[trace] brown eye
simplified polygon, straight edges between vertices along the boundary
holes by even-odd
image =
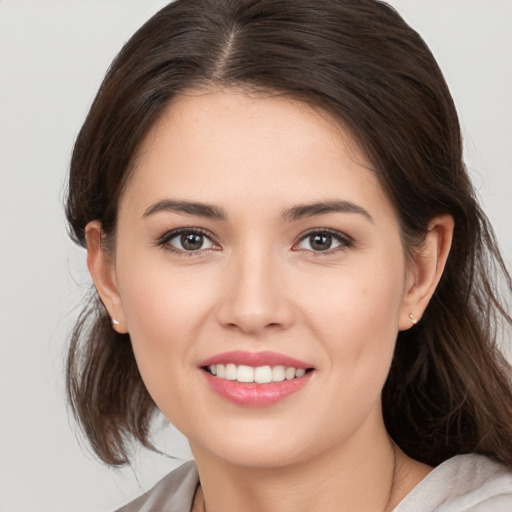
[[[195,233],[190,233],[188,234],[182,234],[180,237],[180,241],[181,245],[185,250],[192,251],[200,250],[202,247],[205,239],[204,235],[199,234]]]
[[[207,235],[200,231],[187,229],[185,230],[181,229],[181,230],[174,231],[167,234],[158,242],[158,245],[165,246],[177,252],[198,252],[203,250],[216,249],[219,247]]]
[[[309,237],[309,244],[312,249],[316,251],[323,251],[327,250],[331,248],[333,241],[333,237],[330,235],[320,234],[316,234]]]
[[[308,233],[301,238],[298,243],[294,246],[294,250],[305,250],[315,252],[325,252],[331,250],[343,249],[352,246],[352,242],[351,239],[341,233],[321,230]]]

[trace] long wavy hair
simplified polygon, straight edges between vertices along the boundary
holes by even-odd
[[[111,65],[78,136],[72,155],[66,211],[72,240],[85,247],[84,229],[88,222],[99,219],[107,239],[115,233],[118,202],[143,138],[172,99],[186,90],[215,86],[285,95],[323,109],[349,129],[365,153],[399,215],[404,251],[410,253],[426,233],[428,223],[435,215],[448,214],[456,220],[453,244],[443,277],[419,325],[399,333],[393,363],[381,397],[386,425],[395,442],[412,458],[435,466],[455,454],[474,452],[487,455],[512,466],[512,395],[509,366],[497,348],[498,326],[512,323],[509,310],[496,291],[498,279],[508,297],[512,286],[489,223],[479,206],[463,162],[461,134],[454,104],[439,67],[421,37],[386,3],[374,0],[177,0],[157,13],[131,37]],[[72,333],[67,362],[67,388],[70,407],[97,455],[110,466],[128,463],[134,439],[151,448],[150,427],[156,408],[142,381],[132,351],[129,335],[113,332],[106,311],[94,290]]]

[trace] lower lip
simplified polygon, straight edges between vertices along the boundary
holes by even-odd
[[[202,370],[207,382],[211,389],[224,398],[229,401],[236,404],[251,407],[265,407],[276,403],[297,392],[305,386],[310,379],[313,372],[307,372],[304,376],[279,382],[274,382],[262,384],[252,383],[239,383],[239,382],[216,377],[205,370]]]

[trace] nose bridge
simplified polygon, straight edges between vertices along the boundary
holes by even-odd
[[[219,311],[219,320],[225,325],[238,328],[247,333],[258,334],[271,328],[276,329],[285,328],[289,326],[293,318],[292,308],[287,298],[283,284],[282,267],[278,258],[272,248],[259,244],[253,244],[249,242],[240,247],[231,254],[224,298]]]

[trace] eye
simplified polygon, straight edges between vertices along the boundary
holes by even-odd
[[[158,245],[163,246],[171,250],[178,252],[197,252],[212,249],[218,249],[218,246],[210,237],[200,230],[196,229],[179,229],[167,233],[158,241]]]
[[[341,233],[329,230],[319,230],[315,231],[311,231],[300,238],[299,242],[294,245],[293,250],[306,250],[316,252],[323,252],[332,251],[349,247],[352,245],[351,239]]]

